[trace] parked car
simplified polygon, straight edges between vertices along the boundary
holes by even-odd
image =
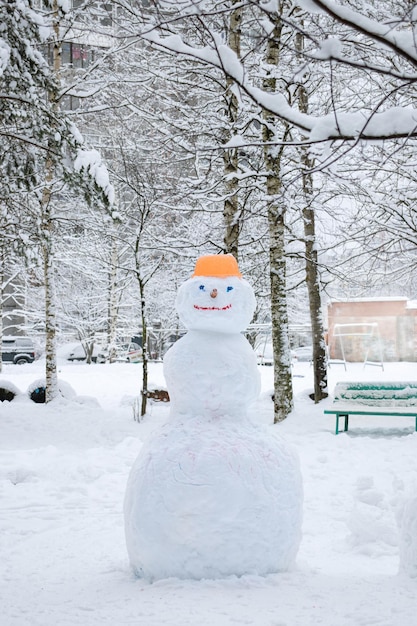
[[[115,351],[115,360],[119,362],[124,362],[137,363],[142,360],[142,349],[139,344],[134,342],[117,344]],[[104,363],[108,361],[110,357],[108,348],[99,350],[97,357],[97,363]]]
[[[142,360],[142,349],[136,342],[131,342],[127,344],[123,344],[118,350],[117,355],[117,360],[124,362],[137,363]]]
[[[263,365],[272,366],[274,361],[273,360],[273,347],[271,341],[261,345],[257,350],[257,361],[259,365]],[[312,346],[302,346],[291,350],[291,358],[295,361],[305,362],[312,361],[313,355],[312,350]]]
[[[67,360],[72,361],[79,361],[81,362],[86,360],[86,354],[84,348],[81,344],[77,344],[72,348],[71,352],[67,355]],[[97,362],[98,350],[95,346],[93,349],[92,362]]]
[[[292,357],[294,360],[299,361],[303,361],[305,362],[312,361],[313,357],[313,348],[310,344],[310,346],[304,346],[296,348],[291,351]]]
[[[35,359],[39,357],[39,352],[34,342],[31,338],[22,336],[4,336],[2,339],[2,362],[11,362],[15,364],[19,364],[32,363]]]

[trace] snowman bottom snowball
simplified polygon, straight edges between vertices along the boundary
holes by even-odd
[[[138,576],[153,580],[170,577],[200,579],[213,579],[246,574],[263,575],[288,570],[294,563],[301,538],[302,508],[302,485],[298,458],[293,450],[268,430],[245,424],[208,422],[203,418],[195,418],[186,428],[175,420],[143,446],[131,473],[125,500],[125,525],[127,545],[131,566]]]

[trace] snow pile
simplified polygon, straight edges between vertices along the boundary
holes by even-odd
[[[400,571],[412,578],[417,578],[417,497],[413,497],[406,500],[403,507],[400,520],[400,549],[399,553],[400,559]]]
[[[395,513],[395,509],[387,499],[386,494],[375,487],[373,476],[362,476],[357,479],[355,494],[354,506],[348,524],[351,534],[349,538],[352,547],[360,553],[374,557],[383,554],[396,554],[398,549],[398,531]]]
[[[21,393],[17,386],[7,380],[0,379],[0,401],[11,401],[17,397],[19,397]]]

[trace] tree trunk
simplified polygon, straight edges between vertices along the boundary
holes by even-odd
[[[148,377],[148,339],[147,324],[145,310],[145,297],[143,281],[139,279],[139,283],[141,303],[142,340],[142,391],[141,414],[141,418],[146,414],[147,406]]]
[[[274,362],[274,423],[278,423],[286,418],[293,408],[293,397],[288,317],[287,308],[285,242],[285,225],[284,212],[271,203],[268,210],[269,232],[270,242],[269,247],[270,269],[272,338]]]
[[[327,389],[327,366],[326,351],[322,313],[321,291],[320,280],[318,269],[318,258],[316,245],[315,224],[315,214],[314,210],[311,206],[312,191],[311,184],[311,175],[307,173],[303,175],[304,196],[306,203],[302,213],[303,217],[305,244],[306,281],[308,293],[312,334],[313,356],[314,386],[314,393],[311,398],[317,403],[328,396]],[[303,158],[305,167],[307,165]]]
[[[52,157],[48,155],[45,164],[45,183],[41,200],[42,226],[42,245],[45,291],[45,332],[46,336],[45,347],[45,371],[46,383],[45,402],[47,403],[58,396],[58,386],[56,356],[56,310],[55,289],[53,231],[53,211],[51,203],[52,195],[52,186],[54,174],[54,165]],[[54,35],[53,48],[53,69],[55,76],[59,78],[61,62],[60,26],[58,0],[53,2],[53,31]],[[51,102],[53,110],[57,112],[60,106],[53,93],[49,93],[48,97]]]
[[[238,148],[232,148],[224,151],[223,159],[224,163],[225,187],[226,189],[223,213],[225,228],[224,244],[225,252],[233,255],[238,261],[238,246],[240,227],[239,204],[239,182],[237,176],[239,161]],[[228,130],[226,133],[226,141],[230,140],[235,134],[235,127],[237,120],[239,107],[237,98],[232,88],[234,84],[233,79],[227,78],[226,83],[226,90],[225,97],[227,109],[226,113],[228,125]],[[242,11],[239,0],[232,0],[232,5],[239,5],[231,13],[230,17],[228,39],[228,44],[239,59],[240,53]]]
[[[311,172],[313,161],[309,156],[306,148],[302,148],[301,159],[303,167],[303,174],[302,178],[304,202],[305,202],[302,214],[304,230],[305,246],[306,283],[308,292],[311,327],[312,331],[314,386],[312,398],[317,403],[328,396],[327,389],[327,364],[322,311],[320,276],[318,270],[318,257],[316,243],[315,218],[315,212],[312,206],[313,190],[313,180]],[[299,109],[303,113],[308,114],[308,95],[303,83],[298,88]],[[302,33],[296,33],[296,50],[301,55],[304,43]]]
[[[135,246],[135,271],[139,289],[141,312],[142,336],[142,384],[141,417],[142,417],[146,414],[147,406],[148,378],[148,334],[146,314],[145,286],[147,282],[141,277],[140,256],[140,239],[138,236]]]
[[[45,402],[47,403],[57,397],[58,393],[58,386],[56,356],[56,309],[55,292],[54,257],[52,244],[51,223],[50,216],[48,210],[48,215],[49,219],[45,219],[45,226],[48,230],[49,237],[45,234],[46,240],[43,244],[43,267],[44,273],[45,295],[45,359],[46,357],[45,368],[46,383]]]
[[[274,423],[278,423],[286,418],[293,408],[293,395],[287,305],[285,243],[285,209],[279,199],[281,188],[281,164],[282,150],[270,149],[268,145],[273,137],[273,129],[276,122],[275,118],[264,110],[265,124],[263,128],[264,154],[266,169],[268,174],[266,186],[268,213],[271,302],[271,314],[274,369]],[[263,83],[265,89],[273,94],[276,87],[276,72],[279,61],[279,45],[282,25],[278,22],[274,30],[274,37],[269,39],[265,62],[266,74]]]
[[[83,345],[86,355],[86,364],[90,364],[93,362],[93,358],[95,342],[94,339],[92,340],[88,340],[83,343]]]
[[[117,297],[117,293],[116,289],[117,285],[117,270],[118,256],[117,241],[116,237],[112,237],[111,246],[111,251],[109,277],[109,290],[108,311],[107,334],[107,340],[109,348],[109,362],[114,364],[117,354],[116,346],[117,332],[117,318],[118,314]]]

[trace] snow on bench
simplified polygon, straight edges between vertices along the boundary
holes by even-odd
[[[336,425],[335,434],[339,434],[339,418],[344,417],[344,432],[348,431],[349,415],[365,415],[415,417],[415,428],[417,432],[417,382],[395,382],[380,381],[376,382],[342,382],[336,384],[333,402],[330,408],[324,410],[325,414],[336,414]]]

